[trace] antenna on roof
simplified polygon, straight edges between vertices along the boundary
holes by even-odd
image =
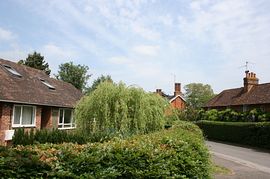
[[[176,82],[176,75],[173,73],[170,74],[173,75],[174,83]]]
[[[245,68],[247,72],[248,70],[249,72],[249,65],[251,64],[255,64],[255,63],[248,61],[247,62],[246,60],[245,65],[238,67],[241,68]]]

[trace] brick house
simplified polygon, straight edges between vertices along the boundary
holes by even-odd
[[[5,145],[7,141],[11,140],[14,130],[14,129],[22,127],[29,129],[33,128],[36,129],[56,128],[63,129],[71,129],[75,127],[73,115],[73,110],[76,103],[82,96],[82,93],[71,84],[51,78],[42,71],[9,61],[0,59],[0,144]]]
[[[259,85],[259,80],[256,76],[256,74],[252,72],[246,71],[246,75],[243,79],[244,84],[243,87],[232,89],[225,90],[223,91],[212,99],[206,104],[204,108],[207,109],[214,109],[223,110],[227,108],[230,108],[237,111],[242,112],[249,111],[253,109],[258,109],[266,112],[270,112],[270,83],[260,84]]]
[[[156,93],[165,98],[169,100],[170,104],[175,108],[181,110],[185,109],[186,103],[185,98],[184,100],[183,93],[181,91],[181,83],[175,83],[175,88],[174,95],[168,95],[163,92],[162,93],[162,89],[156,89]]]

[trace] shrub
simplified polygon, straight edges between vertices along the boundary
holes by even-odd
[[[246,112],[237,112],[231,109],[221,110],[223,111],[218,111],[215,109],[211,109],[213,110],[206,110],[208,111],[200,110],[199,113],[197,120],[219,121],[236,122],[261,122],[270,121],[270,113],[265,113],[257,109],[254,109],[250,111]]]
[[[35,131],[32,129],[29,131],[25,131],[25,129],[23,128],[18,128],[17,130],[16,128],[12,141],[13,146],[20,145],[32,145],[38,143],[53,143],[55,144],[67,142],[71,142],[81,144],[85,144],[88,140],[95,139],[93,138],[89,139],[84,136],[81,134],[74,131],[69,131],[54,129],[50,130],[44,129]]]
[[[34,153],[35,158],[40,158],[32,167],[41,166],[31,177],[37,176],[51,178],[55,177],[58,178],[210,178],[210,170],[209,153],[204,143],[202,134],[198,127],[190,123],[179,122],[169,129],[145,135],[137,135],[125,140],[118,138],[102,143],[90,143],[82,145],[68,143],[64,144],[43,144],[23,147],[19,146],[16,148],[8,149],[11,153],[25,151],[29,153]],[[11,178],[17,177],[18,170],[27,172],[29,167],[24,164],[19,167],[17,167],[0,170],[0,176],[7,176]],[[0,163],[3,166],[9,165],[6,161],[12,161],[13,157],[19,158],[22,156],[10,155],[9,159],[5,156]],[[0,150],[0,156],[4,155]],[[32,158],[28,157],[31,162]]]
[[[213,140],[217,140],[235,143],[240,144],[248,145],[256,147],[261,147],[270,149],[270,142],[269,144],[270,138],[270,123],[268,122],[257,122],[259,123],[253,122],[227,122],[207,121],[199,121],[195,123],[202,129],[204,134],[208,139]]]
[[[123,83],[116,84],[105,82],[99,85],[96,90],[83,98],[76,107],[75,115],[77,126],[77,130],[85,132],[86,135],[90,136],[96,133],[118,134],[124,136],[129,136],[133,134],[144,134],[162,129],[165,123],[165,110],[169,103],[161,97],[155,94],[145,92],[141,89],[133,87],[126,87]]]

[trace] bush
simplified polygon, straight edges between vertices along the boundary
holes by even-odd
[[[37,176],[50,178],[54,177],[59,178],[210,178],[210,167],[209,154],[207,148],[205,147],[202,134],[198,127],[190,123],[179,122],[169,129],[145,135],[137,135],[126,140],[115,138],[110,141],[102,143],[90,143],[82,145],[68,143],[64,144],[44,144],[29,146],[18,146],[17,148],[7,149],[12,153],[27,151],[30,153],[36,153],[35,158],[39,158],[38,162],[34,163],[33,167],[42,166],[31,177]],[[11,178],[16,177],[19,170],[27,172],[29,167],[25,165],[18,167],[6,167],[0,171],[0,176],[6,176]],[[9,166],[8,162],[12,161],[13,157],[21,158],[13,154],[8,157],[1,158],[0,166]],[[4,155],[0,150],[0,156]],[[31,162],[32,158],[28,157]]]
[[[268,122],[257,122],[259,123],[251,122],[228,122],[206,121],[199,121],[195,123],[203,130],[203,132],[207,139],[212,140],[216,140],[235,143],[240,144],[248,145],[256,147],[260,147],[270,149],[270,123]]]
[[[165,123],[165,110],[169,103],[159,96],[155,94],[145,92],[141,89],[133,87],[126,87],[123,83],[116,84],[105,82],[99,85],[96,90],[83,98],[76,107],[75,115],[78,131],[83,131],[87,136],[95,135],[95,133],[99,133],[116,134],[120,136],[129,136],[135,134],[144,134],[162,129]]]
[[[25,131],[25,129],[23,128],[19,128],[15,130],[15,132],[12,141],[13,146],[22,145],[32,145],[38,143],[42,144],[43,143],[52,143],[57,144],[67,142],[71,142],[81,144],[85,144],[89,139],[84,136],[81,134],[73,131],[69,131],[54,129],[49,130],[45,129],[35,131],[32,129],[29,131]],[[95,138],[90,138],[93,139]]]
[[[206,110],[208,111],[202,110],[201,111],[200,109],[199,114],[195,120],[194,118],[195,122],[197,120],[219,121],[230,122],[261,122],[270,121],[270,113],[265,113],[257,109],[254,109],[250,111],[246,112],[237,112],[231,109],[227,109],[225,110],[219,111],[215,109],[211,109],[213,110]]]

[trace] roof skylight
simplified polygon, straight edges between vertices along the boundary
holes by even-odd
[[[4,64],[3,66],[7,71],[16,76],[21,77],[22,77],[22,75],[14,69],[8,65],[6,65]]]
[[[40,81],[50,89],[55,90],[55,87],[53,86],[43,79],[40,79]]]

